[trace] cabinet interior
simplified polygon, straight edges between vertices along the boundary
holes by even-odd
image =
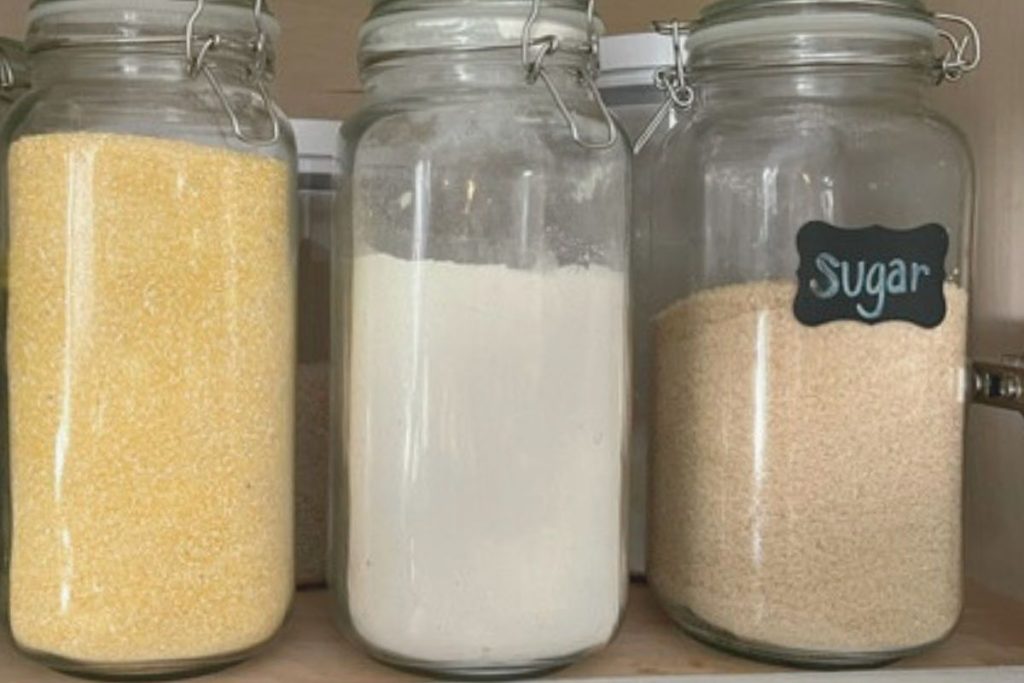
[[[1024,78],[1020,74],[1019,32],[1024,23],[1024,4],[1018,0],[929,0],[934,11],[962,13],[978,22],[984,41],[984,61],[978,73],[935,91],[937,105],[965,130],[976,154],[979,182],[972,352],[979,359],[1024,352],[1024,234],[1015,224],[1024,216]],[[970,410],[967,450],[966,533],[970,600],[961,630],[946,647],[905,664],[912,668],[928,668],[1024,665],[1024,523],[1024,416],[974,405]],[[354,60],[358,27],[368,9],[368,3],[333,0],[278,0],[273,6],[285,30],[279,49],[276,89],[289,115],[307,118],[345,118],[358,106],[360,86]],[[661,616],[645,588],[636,585],[628,619],[617,643],[606,653],[566,672],[570,678],[700,673],[752,673],[773,669],[716,654],[676,633]],[[338,671],[369,681],[409,680],[407,676],[363,661],[333,632],[326,614],[326,599],[320,591],[299,596],[295,618],[277,653],[216,677],[223,681],[332,680]],[[697,0],[603,0],[598,6],[610,32],[644,31],[651,18],[693,18],[704,3]],[[18,660],[8,646],[0,644],[0,680],[53,681],[65,679]],[[23,35],[29,0],[0,2],[0,35]]]

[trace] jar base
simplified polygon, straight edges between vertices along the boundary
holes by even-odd
[[[151,662],[112,663],[90,662],[68,659],[17,645],[19,652],[28,658],[57,672],[78,678],[99,681],[155,681],[178,680],[203,676],[230,668],[243,662],[254,656],[268,644],[266,642],[248,649],[219,656]]]
[[[668,615],[686,634],[707,645],[733,655],[769,664],[821,671],[872,669],[883,667],[928,650],[944,639],[913,648],[878,652],[853,652],[845,653],[789,648],[741,638],[706,621],[687,608],[670,606],[663,603],[662,608]]]
[[[504,681],[545,676],[559,671],[578,663],[607,646],[613,639],[621,624],[623,617],[621,613],[615,628],[604,642],[566,655],[514,663],[470,664],[432,660],[423,660],[403,655],[375,645],[362,636],[354,625],[339,595],[331,590],[335,602],[332,617],[336,630],[352,644],[378,662],[394,669],[420,676],[458,681]]]
[[[506,681],[547,675],[571,666],[583,658],[583,654],[548,660],[542,660],[521,665],[516,664],[479,666],[470,666],[413,660],[370,649],[370,655],[376,660],[390,667],[413,674],[458,681]]]

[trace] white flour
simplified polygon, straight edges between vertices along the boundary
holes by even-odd
[[[358,256],[354,264],[348,457],[349,539],[347,568],[341,568],[353,626],[362,639],[384,654],[419,662],[449,662],[465,668],[561,658],[603,645],[612,637],[624,598],[622,519],[623,458],[627,413],[625,275],[603,268],[564,268],[542,272],[514,270],[500,265],[465,265],[434,261],[411,262],[383,255]]]

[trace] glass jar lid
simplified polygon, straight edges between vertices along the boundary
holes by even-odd
[[[657,71],[656,86],[666,93],[666,102],[637,142],[633,151],[638,154],[671,109],[688,110],[696,101],[694,85],[702,76],[713,72],[828,67],[846,68],[867,67],[910,67],[934,75],[936,83],[958,80],[980,66],[982,51],[980,32],[972,21],[962,16],[930,12],[922,0],[718,0],[704,9],[696,22],[664,21],[655,23],[656,32],[673,37],[677,58],[674,68]],[[945,42],[945,53],[939,46]]]
[[[433,6],[439,7],[458,8],[489,6],[493,7],[502,5],[513,6],[522,4],[524,0],[370,0],[373,7],[392,6],[397,10],[421,8]],[[544,4],[553,7],[560,7],[586,9],[589,0],[544,0]]]
[[[236,48],[248,50],[256,39],[261,50],[269,51],[280,33],[280,26],[265,0],[33,0],[29,12],[29,28],[26,46],[30,53],[60,47],[92,47],[107,45],[166,47],[175,41],[182,42],[188,37],[195,39],[213,35],[219,36],[218,50]]]
[[[372,12],[360,30],[359,62],[364,77],[379,63],[400,59],[409,60],[447,59],[482,60],[487,54],[503,60],[513,54],[521,64],[526,85],[545,87],[568,124],[570,135],[576,143],[588,149],[606,149],[618,144],[618,129],[596,86],[598,44],[605,27],[595,13],[595,0],[374,0]],[[550,73],[552,66],[573,69],[597,104],[603,117],[606,136],[599,140],[585,139],[577,114],[572,112]]]
[[[954,80],[977,67],[980,60],[980,34],[972,22],[960,16],[931,13],[922,0],[719,0],[706,8],[689,30],[690,67],[694,72],[715,69],[802,66],[905,66],[936,70],[939,80]],[[958,37],[944,25],[954,24],[967,31],[965,37]],[[939,45],[944,41],[949,51],[944,56]]]
[[[603,32],[603,25],[597,17],[589,13],[587,0],[373,0],[373,9],[360,30],[360,60],[363,65],[371,64],[381,58],[427,51],[477,51],[506,48],[518,49],[528,22],[533,36],[551,36],[557,38],[562,50],[589,50],[593,39]]]
[[[741,14],[761,14],[774,12],[813,11],[823,11],[844,9],[850,11],[864,11],[901,14],[929,19],[931,14],[922,0],[720,0],[706,7],[701,14],[701,22],[710,22],[722,17],[734,20]]]
[[[85,17],[91,17],[91,22],[100,22],[104,16],[111,12],[133,11],[147,13],[190,14],[194,12],[201,12],[206,20],[222,17],[234,17],[236,21],[242,11],[251,17],[257,11],[262,20],[279,31],[276,19],[267,2],[258,0],[32,0],[29,11],[29,22],[50,17],[58,14],[75,13]]]
[[[187,33],[194,39],[219,36],[215,50],[248,50],[256,40],[261,50],[269,54],[281,31],[279,23],[265,0],[33,0],[29,12],[29,28],[26,47],[30,53],[58,47],[96,47],[100,45],[141,47],[143,43],[153,48],[172,46],[173,41],[184,42]]]
[[[33,0],[29,13],[29,28],[26,44],[29,54],[69,49],[126,51],[135,54],[180,54],[183,73],[192,78],[205,77],[229,118],[234,135],[244,143],[255,146],[274,145],[281,138],[282,122],[269,91],[269,81],[273,75],[274,57],[273,45],[280,32],[280,26],[265,0]],[[218,58],[244,64],[250,87],[257,90],[271,124],[270,138],[253,137],[246,133],[218,73]]]

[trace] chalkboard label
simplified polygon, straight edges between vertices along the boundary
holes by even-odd
[[[924,328],[938,327],[945,319],[947,308],[944,294],[945,264],[949,248],[949,234],[940,224],[930,224],[911,230],[893,230],[878,226],[859,229],[841,229],[823,222],[810,222],[799,231],[797,242],[800,259],[798,292],[794,304],[794,315],[805,326],[818,326],[839,320],[854,321],[872,325],[892,321],[910,322]]]

